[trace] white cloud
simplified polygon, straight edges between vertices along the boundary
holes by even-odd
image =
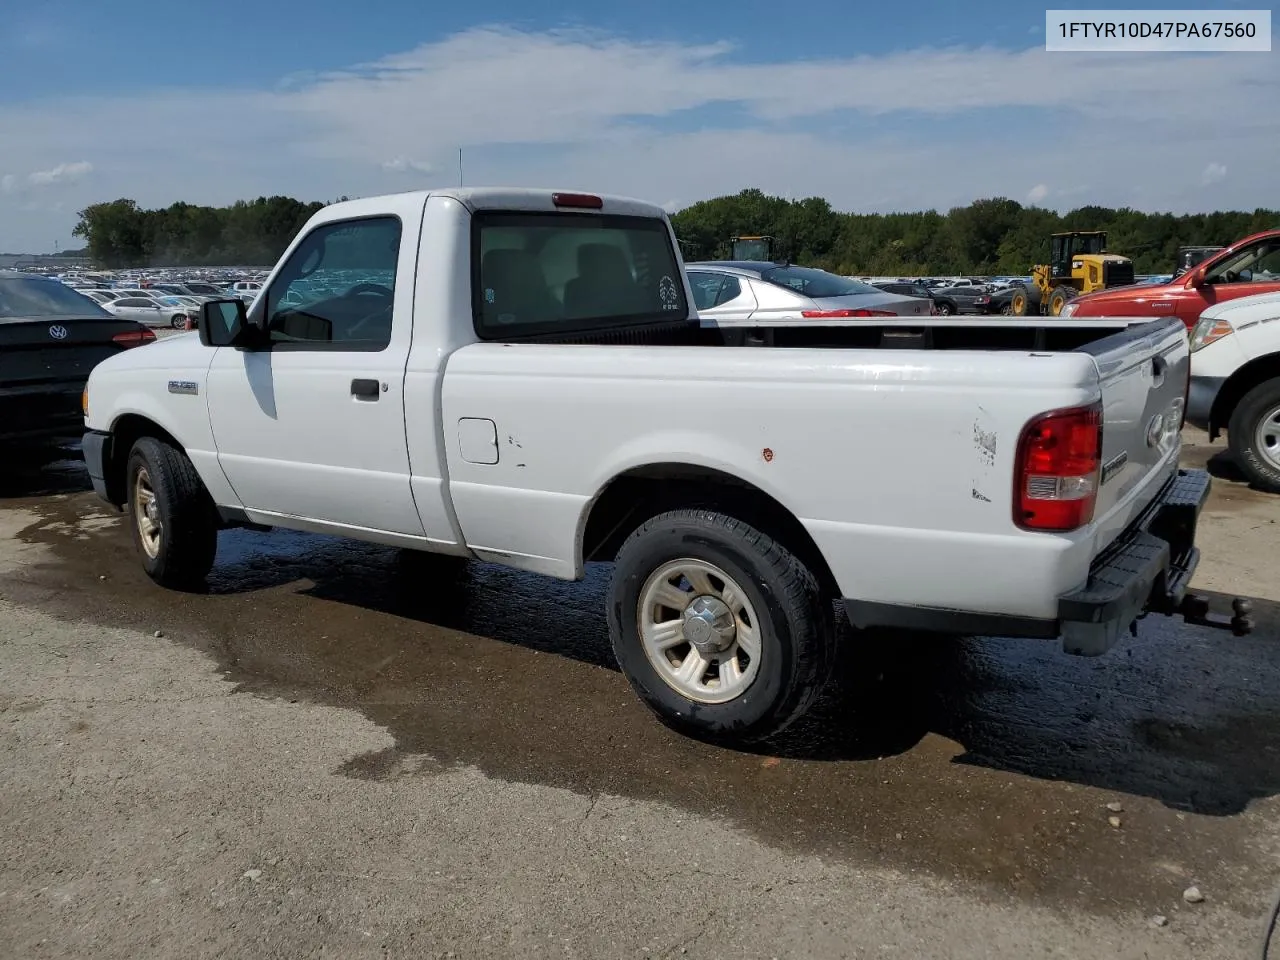
[[[62,163],[50,169],[37,171],[30,173],[27,178],[28,183],[36,187],[75,182],[81,180],[93,170],[92,164],[86,161],[78,161],[70,163]]]
[[[384,170],[395,172],[413,172],[423,174],[431,173],[434,168],[430,162],[410,159],[403,157],[398,157],[392,160],[384,161],[381,165]]]
[[[1045,184],[1041,183],[1036,185],[1028,192],[1027,197],[1029,203],[1034,204],[1040,203],[1048,197],[1049,193],[1049,187]]]
[[[1223,164],[1215,161],[1209,163],[1205,168],[1201,177],[1203,184],[1208,185],[1219,182],[1225,179],[1227,174],[1227,167]]]
[[[686,201],[754,186],[779,194],[826,196],[837,208],[853,210],[943,208],[985,196],[1008,196],[1030,181],[1046,200],[1173,210],[1196,209],[1205,202],[1200,184],[1187,182],[1185,163],[1209,173],[1225,154],[1233,158],[1231,179],[1215,175],[1214,203],[1248,209],[1274,201],[1271,169],[1280,97],[1260,98],[1256,91],[1275,87],[1272,57],[1049,54],[1041,49],[928,49],[812,60],[747,62],[729,46],[633,41],[586,31],[538,33],[483,27],[344,70],[248,89],[190,89],[0,104],[6,167],[47,175],[71,210],[99,200],[130,196],[147,207],[182,200],[212,204],[277,193],[320,199],[404,189],[409,172],[444,185],[456,183],[457,149],[465,148],[467,182],[567,186]],[[47,241],[74,226],[74,215],[20,214],[0,196],[0,249]],[[118,136],[118,115],[146,115],[154,129],[183,129],[196,114],[212,129],[238,129],[243,137],[202,140],[198,151],[182,138],[135,140]],[[960,132],[937,140],[920,115],[971,117]],[[699,132],[675,132],[669,122],[682,111],[681,131],[699,116],[734,118]],[[36,185],[17,172],[10,193]],[[1185,116],[1205,118],[1189,134]],[[88,155],[94,160],[67,163],[61,158]]]
[[[13,174],[5,174],[0,179],[0,192],[7,193],[13,192],[16,187],[17,179]]]

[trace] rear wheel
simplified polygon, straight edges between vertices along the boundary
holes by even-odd
[[[173,329],[184,329],[188,320],[185,315],[176,315],[172,317],[170,322]]]
[[[1244,395],[1233,412],[1228,425],[1228,442],[1235,460],[1253,485],[1269,492],[1280,493],[1280,377],[1258,385]]]
[[[662,720],[682,733],[708,740],[743,743],[761,740],[780,732],[805,713],[825,685],[833,662],[836,632],[832,606],[813,573],[781,543],[740,520],[711,510],[678,510],[653,517],[631,535],[618,552],[610,594],[608,617],[615,658],[635,691]]]
[[[128,514],[133,539],[145,571],[151,579],[163,586],[178,589],[193,589],[201,584],[211,569],[216,553],[218,522],[214,504],[191,462],[181,450],[152,437],[143,437],[134,445],[127,463]]]

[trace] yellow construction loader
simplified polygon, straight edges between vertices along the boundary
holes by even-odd
[[[1107,235],[1104,231],[1075,231],[1052,234],[1050,263],[1033,266],[1031,282],[1015,286],[1010,302],[1010,313],[1016,316],[1041,315],[1058,316],[1067,302],[1075,296],[1106,288],[1132,284],[1136,281],[1131,259],[1105,252]]]

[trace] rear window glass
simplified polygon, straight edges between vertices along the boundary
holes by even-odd
[[[765,269],[760,273],[764,281],[788,288],[810,298],[821,298],[863,294],[875,294],[883,292],[874,286],[821,270],[810,268],[788,266]]]
[[[650,320],[677,320],[689,317],[683,280],[666,222],[655,218],[569,214],[494,213],[476,214],[473,253],[473,307],[477,332],[484,340],[595,329]]]
[[[36,278],[0,278],[0,319],[29,319],[70,317],[115,319],[95,301],[58,281]]]

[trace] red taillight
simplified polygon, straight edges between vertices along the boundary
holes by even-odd
[[[602,209],[603,201],[601,197],[593,195],[577,193],[552,193],[552,203],[558,207],[565,207],[589,209]]]
[[[156,335],[151,329],[143,327],[137,330],[118,333],[112,337],[113,342],[124,348],[130,348],[142,345],[157,340]]]
[[[1015,522],[1024,529],[1043,531],[1071,531],[1092,521],[1098,490],[1102,451],[1102,405],[1096,404],[1052,412],[1032,420],[1023,430],[1018,447],[1014,500]]]
[[[894,312],[862,309],[839,309],[835,310],[807,310],[800,312],[803,318],[855,318],[878,317],[888,317],[897,316]]]

